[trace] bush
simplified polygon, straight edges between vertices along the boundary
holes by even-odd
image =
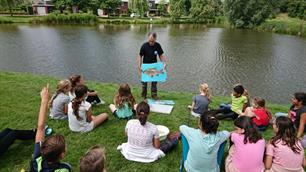
[[[0,16],[0,24],[13,23],[11,20],[5,18]]]
[[[49,15],[38,18],[32,20],[33,23],[42,23],[61,24],[94,24],[98,22],[98,17],[94,15],[90,14],[71,14],[67,15],[61,14],[49,14]]]

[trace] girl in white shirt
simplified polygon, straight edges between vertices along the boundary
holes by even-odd
[[[75,87],[75,95],[76,97],[69,103],[68,108],[68,114],[69,126],[70,130],[74,131],[75,132],[87,132],[91,131],[98,126],[108,119],[108,115],[105,113],[103,113],[97,116],[93,116],[91,106],[91,104],[85,101],[85,100],[87,96],[88,88],[84,85],[79,85]]]
[[[125,132],[128,139],[127,143],[124,143],[116,149],[120,150],[124,157],[129,160],[134,161],[147,163],[152,162],[166,155],[164,154],[168,152],[172,149],[177,145],[179,135],[174,136],[176,137],[170,138],[168,137],[166,141],[161,146],[159,138],[159,133],[157,127],[153,124],[147,121],[148,116],[150,112],[150,107],[146,102],[142,102],[137,105],[136,112],[138,119],[129,120],[125,128]]]

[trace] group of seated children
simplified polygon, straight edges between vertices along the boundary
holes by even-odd
[[[180,134],[178,133],[173,134],[167,138],[165,142],[160,143],[158,129],[155,125],[147,121],[150,110],[149,106],[145,101],[138,104],[136,109],[137,119],[133,119],[129,120],[126,126],[126,134],[128,137],[128,142],[121,145],[118,148],[127,159],[142,162],[152,162],[163,156],[177,145]],[[44,140],[45,134],[45,124],[48,100],[48,86],[42,89],[41,94],[41,104],[39,114],[37,130],[35,140],[35,147],[30,171],[52,171],[56,170],[71,171],[71,166],[66,163],[61,163],[60,160],[64,158],[66,152],[66,148],[64,136],[60,135],[51,136]],[[81,132],[86,132],[91,130],[99,124],[100,122],[105,120],[107,116],[102,114],[95,117],[92,116],[90,107],[90,103],[85,101],[88,90],[85,85],[80,85],[75,87],[74,92],[75,96],[72,101],[68,104],[68,114],[69,126],[72,131]],[[80,159],[80,172],[105,172],[105,156],[102,148],[94,146]],[[131,95],[129,86],[125,84],[120,86],[118,95],[115,98],[115,102],[127,105],[126,107],[122,106],[124,108],[128,107],[130,108],[134,107],[129,105],[129,97],[134,97]],[[120,107],[114,105],[116,109],[114,112],[118,111]],[[126,94],[119,94],[123,89],[123,92],[129,92]],[[133,102],[131,104],[135,104],[134,98],[132,98]],[[128,99],[123,97],[128,94]],[[90,123],[86,120],[91,119]]]
[[[269,124],[270,120],[272,116],[265,106],[265,100],[259,97],[255,97],[252,101],[252,106],[248,108],[249,101],[248,97],[248,93],[241,84],[239,84],[234,86],[233,91],[231,95],[231,104],[221,104],[219,109],[213,110],[217,119],[231,118],[234,120],[239,116],[247,116],[251,117],[254,123],[261,129],[265,129]],[[206,111],[208,111],[209,104],[211,101],[211,94],[208,86],[205,82],[199,86],[200,94],[193,97],[192,100],[192,105],[187,107],[191,110],[191,115],[198,117]]]
[[[57,89],[54,95],[53,95],[49,104],[50,108],[50,118],[55,119],[68,119],[69,125],[70,130],[76,132],[87,132],[91,131],[98,126],[108,119],[108,115],[105,113],[95,116],[93,116],[92,111],[92,107],[91,109],[92,104],[99,104],[104,103],[100,99],[95,91],[89,89],[84,85],[85,81],[81,75],[73,75],[67,80],[62,80],[58,82]]]
[[[62,163],[61,161],[64,157],[67,151],[67,147],[66,145],[64,136],[60,135],[49,136],[49,137],[45,139],[45,127],[46,115],[48,107],[48,100],[49,95],[48,86],[43,88],[40,94],[41,96],[41,101],[39,113],[38,117],[37,128],[35,138],[35,146],[33,156],[30,165],[30,172],[37,172],[41,171],[43,172],[54,171],[71,172],[71,166],[67,163]],[[80,172],[106,172],[105,163],[105,157],[104,150],[98,146],[94,146],[81,158],[80,163]]]
[[[254,172],[268,171],[277,172],[300,172],[304,171],[303,166],[305,166],[304,153],[304,149],[306,146],[306,137],[304,135],[306,120],[306,94],[301,92],[295,93],[292,99],[292,105],[288,113],[276,113],[276,119],[271,120],[272,116],[265,106],[265,100],[259,97],[255,97],[252,101],[252,106],[248,108],[248,93],[241,84],[234,86],[233,93],[231,96],[231,104],[221,104],[219,109],[208,111],[208,107],[207,103],[194,97],[191,108],[191,115],[198,116],[194,115],[197,108],[193,107],[207,107],[200,117],[199,130],[191,129],[187,132],[188,127],[182,125],[180,128],[181,133],[187,138],[190,148],[184,166],[187,171],[218,171],[216,164],[209,161],[204,157],[214,157],[214,162],[216,162],[216,152],[212,150],[219,148],[220,132],[215,132],[213,138],[214,141],[210,141],[212,136],[205,130],[203,124],[204,119],[209,118],[212,120],[205,127],[211,126],[219,119],[230,118],[234,119],[235,131],[231,133],[230,138],[231,146],[228,157],[226,159],[225,168],[227,172],[245,172],[243,171]],[[273,129],[276,135],[270,139],[267,146],[259,131],[264,130],[269,124],[273,120]],[[202,90],[204,84],[200,84],[200,91],[202,98],[210,94],[204,93]],[[200,166],[209,162],[211,166],[208,165]],[[212,144],[216,147],[211,148]],[[206,137],[205,140],[200,138]],[[205,150],[210,147],[209,151]],[[208,85],[205,89],[208,90]]]
[[[303,144],[300,140],[304,134],[306,119],[306,93],[296,93],[292,99],[292,106],[289,111],[289,118],[282,114],[273,121],[273,129],[275,133],[266,146],[265,141],[259,131],[260,127],[269,125],[271,114],[265,107],[265,100],[256,96],[252,102],[252,107],[248,107],[248,94],[242,85],[236,85],[231,96],[232,101],[230,105],[222,105],[218,110],[208,110],[211,99],[211,94],[208,85],[204,83],[200,85],[200,94],[193,97],[193,101],[190,107],[191,114],[199,118],[198,129],[193,128],[183,125],[179,127],[180,132],[169,135],[163,143],[159,139],[159,132],[156,125],[148,121],[150,106],[144,101],[137,105],[128,84],[121,84],[114,98],[114,103],[109,106],[113,114],[120,119],[129,119],[125,128],[125,133],[127,137],[127,142],[122,144],[117,148],[127,160],[147,163],[152,162],[164,156],[177,145],[181,134],[187,139],[189,146],[188,154],[184,164],[185,170],[189,172],[217,172],[221,170],[217,160],[218,150],[221,144],[229,138],[231,147],[225,162],[225,168],[227,172],[259,172],[263,171],[282,172],[302,172],[305,165]],[[93,117],[91,103],[87,102],[90,92],[81,76],[76,75],[67,80],[63,80],[58,83],[57,90],[50,102],[50,117],[54,119],[68,119],[69,129],[75,132],[89,132],[108,119],[108,115],[104,113]],[[41,103],[38,120],[38,125],[35,131],[35,147],[30,171],[45,171],[59,169],[71,170],[70,165],[59,161],[65,156],[66,151],[65,138],[60,135],[51,136],[44,140],[45,132],[45,120],[48,107],[48,86],[41,90]],[[98,146],[94,146],[80,160],[80,171],[93,172],[106,171],[104,150]],[[218,131],[219,119],[230,118],[234,119],[235,130],[231,133],[227,131]],[[135,113],[137,119],[131,119]],[[95,98],[94,103],[99,102]]]

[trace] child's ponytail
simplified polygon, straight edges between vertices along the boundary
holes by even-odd
[[[211,101],[211,92],[209,88],[207,83],[202,83],[200,86],[200,92],[203,92],[209,101],[210,103]]]
[[[147,115],[145,115],[145,114],[142,110],[139,114],[139,117],[138,118],[141,124],[141,125],[145,125],[145,124],[147,120]]]
[[[73,112],[77,119],[78,120],[80,121],[81,120],[83,119],[79,116],[79,109],[80,105],[82,102],[83,101],[75,98],[72,100],[72,106]]]
[[[144,102],[139,103],[137,106],[136,111],[137,117],[140,122],[140,124],[144,126],[147,121],[147,118],[150,112],[150,108],[148,104],[147,103],[143,101]]]
[[[79,85],[75,87],[75,93],[76,97],[72,100],[72,107],[75,117],[76,115],[77,120],[82,120],[82,119],[79,115],[79,108],[82,102],[82,100],[83,102],[86,94],[87,94],[88,90],[87,86],[83,85]]]

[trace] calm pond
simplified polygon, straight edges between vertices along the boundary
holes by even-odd
[[[83,74],[87,80],[118,83],[126,82],[136,86],[140,86],[136,65],[136,58],[141,45],[146,39],[146,35],[150,30],[158,33],[158,40],[161,44],[169,60],[168,67],[169,78],[167,82],[159,85],[159,88],[166,90],[197,92],[200,82],[207,82],[210,86],[214,95],[228,95],[231,91],[233,84],[240,82],[244,84],[252,96],[261,96],[274,103],[288,103],[292,94],[297,91],[306,91],[306,39],[293,36],[265,33],[243,30],[234,30],[219,28],[207,28],[201,25],[110,25],[84,26],[57,26],[35,25],[0,25],[0,70],[7,71],[29,72],[36,74],[43,74],[65,78],[74,73]]]

